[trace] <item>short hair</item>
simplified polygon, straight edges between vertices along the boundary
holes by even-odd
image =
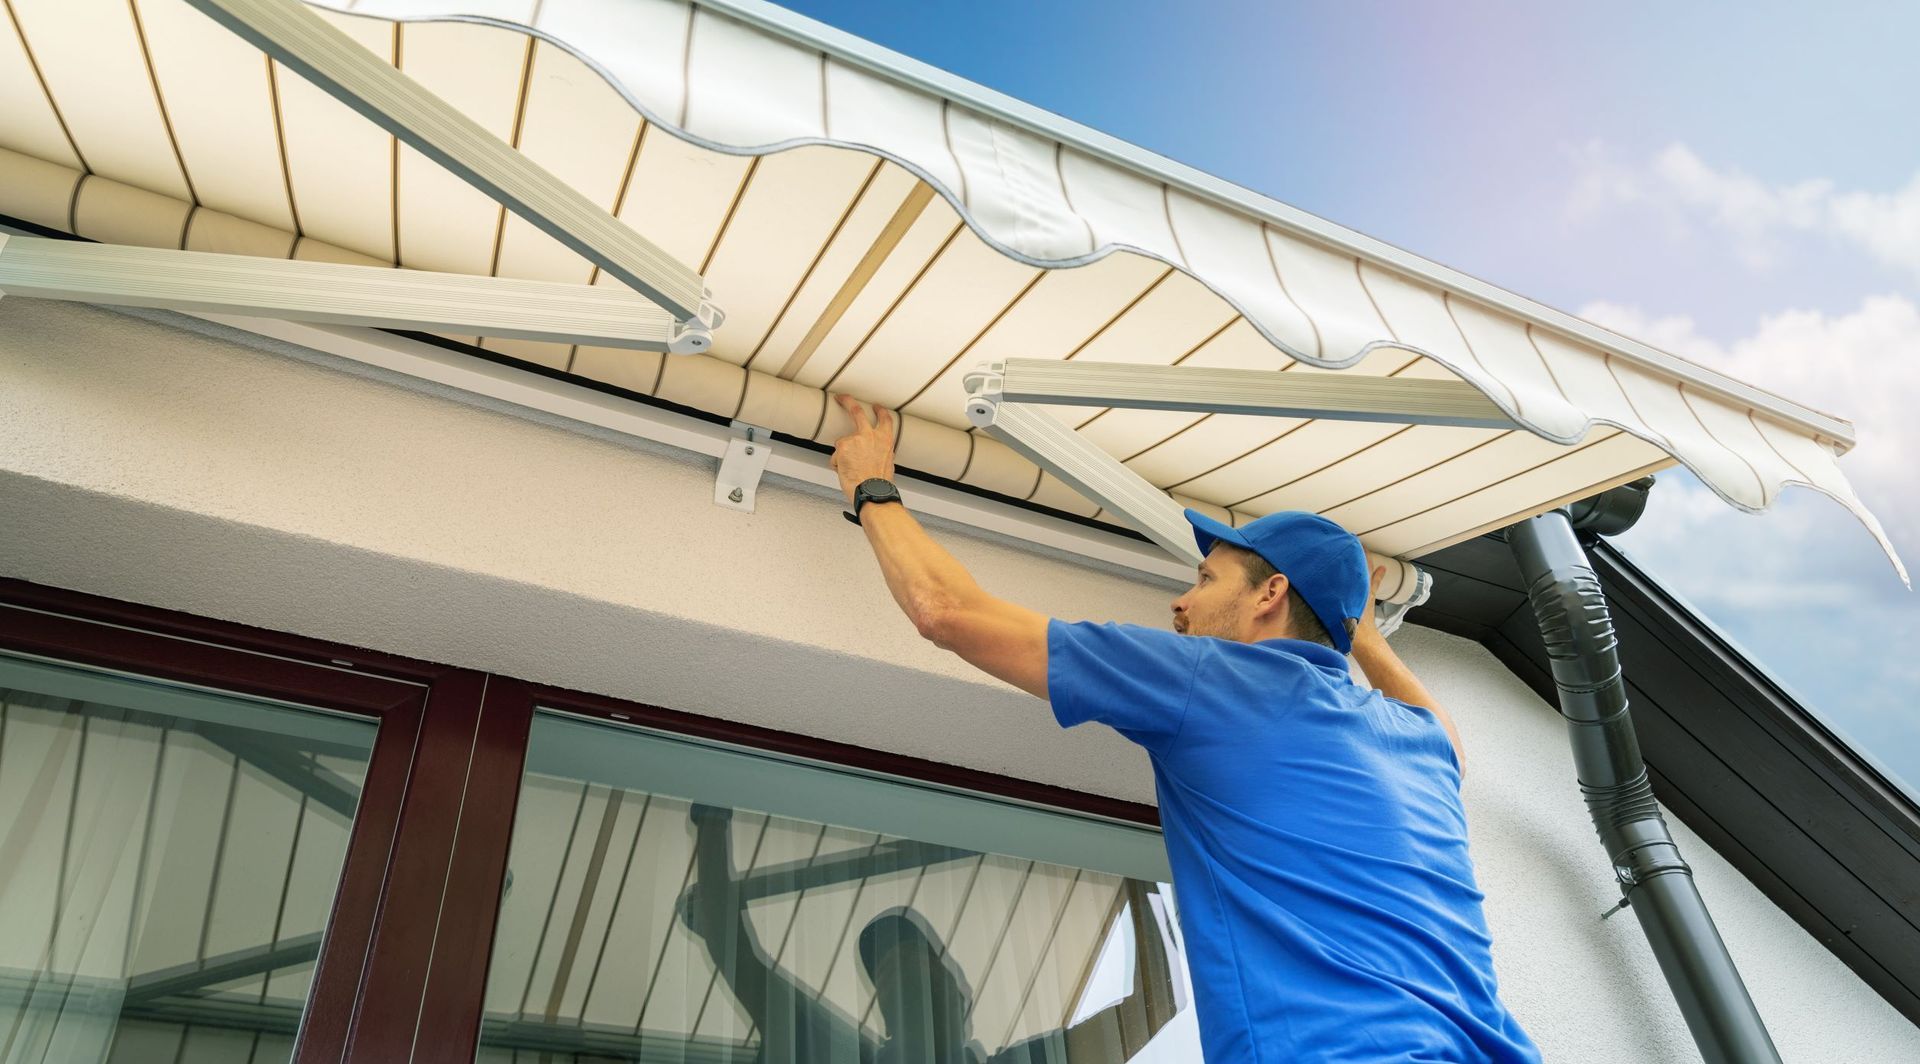
[[[1338,650],[1323,622],[1289,581],[1288,598],[1290,606],[1292,637]],[[1262,556],[1252,551],[1236,548],[1241,556],[1250,587],[1260,587],[1275,575],[1280,575],[1278,570]]]

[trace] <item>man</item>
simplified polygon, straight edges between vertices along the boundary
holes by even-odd
[[[1270,1064],[1289,1061],[1538,1061],[1538,1052],[1497,996],[1488,935],[1467,851],[1458,738],[1449,719],[1375,629],[1364,550],[1350,534],[1314,514],[1276,513],[1237,530],[1188,510],[1204,559],[1193,587],[1172,603],[1174,633],[1133,626],[1062,623],[990,595],[917,524],[891,489],[894,418],[841,395],[854,428],[836,444],[833,465],[896,601],[922,635],[990,674],[1049,702],[1063,727],[1099,720],[1148,750],[1186,938],[1205,1059],[1212,1064]],[[1354,654],[1377,691],[1353,683],[1344,653]]]

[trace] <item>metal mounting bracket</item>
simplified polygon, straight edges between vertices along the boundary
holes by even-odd
[[[754,513],[757,488],[773,451],[770,430],[736,421],[730,425],[733,434],[723,454],[714,490],[715,505],[747,513]]]

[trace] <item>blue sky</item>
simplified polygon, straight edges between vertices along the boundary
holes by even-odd
[[[1574,312],[1856,422],[1861,445],[1841,463],[1909,561],[1920,568],[1920,503],[1909,463],[1920,450],[1920,128],[1913,107],[1920,98],[1920,4],[1902,3],[1696,5],[1354,4],[1082,2],[782,0],[809,16],[1554,306]],[[1763,518],[1735,513],[1683,474],[1665,474],[1644,520],[1619,543],[1751,653],[1857,747],[1920,793],[1920,597],[1903,588],[1868,535],[1833,502],[1794,488]]]

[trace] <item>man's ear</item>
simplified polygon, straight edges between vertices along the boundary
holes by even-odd
[[[1287,608],[1290,583],[1286,575],[1277,573],[1267,579],[1261,589],[1254,608],[1257,616],[1265,617],[1274,616]]]

